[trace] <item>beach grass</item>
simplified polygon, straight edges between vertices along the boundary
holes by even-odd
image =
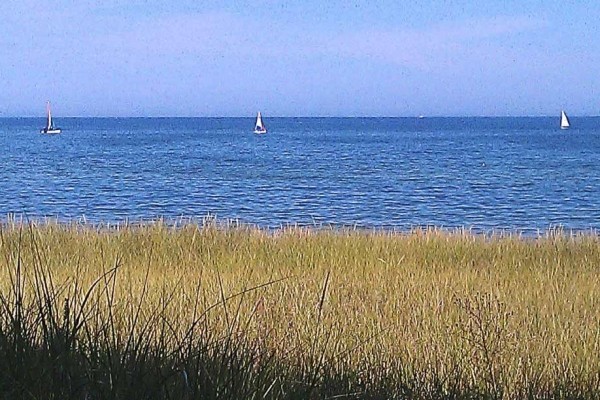
[[[303,398],[495,398],[600,398],[600,238],[594,233],[576,234],[553,230],[534,238],[511,234],[477,235],[470,232],[429,229],[400,232],[290,227],[272,230],[207,222],[172,225],[161,222],[113,227],[46,222],[26,223],[9,220],[0,227],[0,395],[5,398],[174,398]]]

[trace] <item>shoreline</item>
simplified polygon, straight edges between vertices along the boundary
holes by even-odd
[[[262,226],[258,224],[246,223],[236,219],[221,219],[209,214],[203,217],[188,217],[136,219],[127,219],[112,221],[95,221],[82,217],[74,219],[64,219],[53,217],[31,218],[20,215],[10,214],[4,218],[0,218],[0,227],[6,227],[18,225],[49,226],[88,228],[96,230],[102,230],[143,229],[158,226],[181,229],[188,228],[216,228],[222,230],[236,229],[256,231],[273,234],[293,230],[317,233],[329,232],[343,234],[352,232],[365,234],[399,236],[429,233],[490,238],[509,238],[540,239],[559,236],[570,237],[600,237],[600,232],[594,228],[566,228],[562,225],[552,225],[545,229],[530,228],[514,229],[499,228],[493,229],[479,229],[475,227],[449,227],[430,225],[416,225],[409,228],[403,228],[391,226],[365,226],[357,224],[335,224],[331,223],[309,224],[290,223],[286,225],[272,226]]]

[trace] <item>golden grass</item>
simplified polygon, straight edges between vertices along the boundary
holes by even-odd
[[[538,238],[523,238],[516,235],[479,236],[468,233],[432,230],[404,233],[320,230],[293,228],[270,231],[250,228],[187,224],[176,229],[161,223],[108,229],[51,223],[23,225],[8,223],[3,226],[0,244],[0,289],[5,298],[13,298],[16,265],[21,264],[26,302],[33,302],[36,275],[52,282],[57,303],[81,304],[86,290],[103,275],[92,296],[100,311],[108,313],[109,298],[115,333],[124,342],[133,331],[142,334],[167,320],[171,334],[155,342],[162,347],[175,346],[198,320],[219,339],[235,338],[267,350],[282,364],[312,374],[318,383],[320,371],[352,377],[363,390],[386,386],[393,392],[420,397],[457,393],[480,393],[499,398],[569,396],[587,396],[600,390],[600,238],[594,235],[549,234]],[[105,321],[102,316],[86,316]],[[117,272],[105,274],[115,266]]]

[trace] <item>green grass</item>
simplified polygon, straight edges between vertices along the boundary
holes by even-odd
[[[569,235],[557,231],[535,239],[506,235],[483,237],[460,231],[450,233],[434,230],[403,233],[301,229],[295,228],[268,231],[244,227],[187,224],[174,228],[161,223],[107,228],[49,223],[24,225],[10,221],[0,227],[0,359],[0,396],[7,398],[123,398],[384,398],[600,398],[600,238],[594,235]]]

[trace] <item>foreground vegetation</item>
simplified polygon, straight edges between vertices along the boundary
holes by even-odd
[[[600,238],[593,234],[572,236],[554,232],[536,239],[513,236],[484,237],[463,232],[419,231],[404,233],[291,229],[268,231],[249,228],[189,224],[175,228],[159,223],[140,226],[101,227],[52,224],[23,224],[8,222],[0,227],[0,397],[41,399],[228,398],[384,398],[600,398]]]

